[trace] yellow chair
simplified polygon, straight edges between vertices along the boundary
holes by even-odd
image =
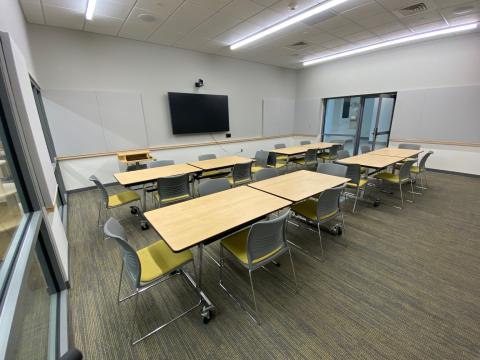
[[[279,257],[287,253],[289,254],[295,287],[294,291],[297,292],[297,284],[293,261],[286,236],[286,228],[289,212],[271,220],[266,220],[260,221],[254,224],[249,228],[240,231],[223,239],[220,244],[220,266],[219,270],[220,280],[220,286],[236,301],[240,303],[226,287],[223,281],[223,270],[225,266],[225,255],[224,250],[231,254],[236,261],[242,266],[248,270],[249,274],[250,284],[255,311],[255,315],[246,310],[253,320],[260,324],[257,301],[256,300],[252,272],[267,265]]]
[[[128,243],[125,230],[116,219],[111,218],[105,223],[104,232],[107,237],[115,240],[120,247],[122,252],[122,263],[117,297],[118,303],[122,302],[133,297],[136,297],[134,311],[132,319],[130,323],[130,340],[132,345],[136,344],[160,330],[181,317],[189,313],[202,304],[201,299],[194,305],[160,326],[135,340],[134,339],[134,325],[138,304],[139,295],[145,291],[177,275],[184,275],[188,281],[190,279],[183,269],[186,264],[191,263],[195,266],[192,254],[190,250],[174,253],[163,240],[158,241],[151,245],[137,251]],[[120,297],[121,288],[124,270],[131,285],[134,289],[133,293],[123,298]],[[211,317],[212,313],[207,316]]]
[[[333,161],[337,159],[337,153],[342,147],[342,145],[335,145],[331,147],[328,153],[321,153],[319,156],[320,160],[321,158],[323,162],[328,161]]]
[[[404,162],[399,171],[398,175],[388,172],[384,172],[374,175],[375,178],[380,180],[384,183],[386,182],[392,184],[398,185],[399,186],[401,201],[401,207],[398,208],[403,209],[404,199],[403,194],[402,185],[408,182],[410,182],[412,197],[412,202],[414,198],[413,181],[410,172],[412,167],[416,160],[409,160]]]
[[[227,175],[229,172],[229,170],[221,169],[217,170],[211,170],[203,171],[201,175],[197,178],[199,179],[216,177],[223,176]],[[215,154],[204,154],[198,156],[198,160],[201,161],[205,160],[216,159],[217,158]]]
[[[161,207],[184,201],[188,200],[193,198],[191,191],[188,174],[183,174],[167,177],[157,179],[157,191],[154,195],[154,200],[155,198],[157,204]]]
[[[252,174],[251,169],[252,165],[249,161],[248,163],[244,163],[236,164],[233,166],[232,173],[231,175],[227,177],[227,178],[229,182],[232,187],[239,185],[243,185],[248,183],[252,181]]]
[[[259,171],[268,167],[268,163],[269,153],[268,151],[260,150],[256,152],[255,157],[255,162],[251,169],[252,174],[254,174]]]
[[[278,170],[284,169],[286,166],[286,162],[278,160],[278,156],[276,153],[272,152],[269,153],[268,162],[268,167],[277,169]]]
[[[277,153],[277,161],[282,162],[287,162],[288,158],[288,156],[284,155],[278,155]],[[275,144],[274,147],[275,149],[279,149],[286,148],[286,145],[282,143],[278,143],[280,144]]]
[[[97,225],[101,227],[101,213],[102,209],[105,209],[105,218],[107,218],[109,210],[138,201],[141,207],[141,200],[139,195],[135,191],[131,190],[125,190],[115,194],[110,195],[105,187],[95,175],[91,175],[89,179],[90,181],[94,182],[94,183],[101,194],[99,208]],[[131,210],[132,214],[136,214],[138,212],[133,207]]]
[[[305,156],[304,158],[296,159],[294,160],[294,164],[295,163],[302,166],[306,168],[316,168],[318,163],[317,154],[317,149],[310,149],[306,151]]]
[[[362,178],[361,175],[362,171],[360,165],[356,164],[347,164],[347,172],[345,177],[346,177],[352,180],[345,185],[349,188],[356,189],[354,206],[352,212],[355,212],[357,202],[359,198],[360,192],[361,190],[364,194],[366,186],[368,182],[368,178]]]
[[[423,190],[429,189],[428,188],[426,172],[426,162],[429,157],[433,154],[433,150],[428,152],[423,156],[419,163],[419,166],[412,166],[410,171],[415,175],[415,181],[420,176],[421,186],[415,185],[419,188]],[[425,180],[425,185],[424,183]]]

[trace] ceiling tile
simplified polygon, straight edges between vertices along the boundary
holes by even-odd
[[[406,28],[404,25],[397,21],[391,23],[389,23],[371,28],[370,31],[377,35],[381,35],[390,33],[398,31],[405,30]]]
[[[45,23],[48,25],[69,28],[79,30],[83,29],[84,21],[84,13],[64,8],[45,6],[44,7]]]
[[[432,0],[377,0],[377,2],[390,11],[402,9],[419,3],[424,3],[426,6],[428,10],[435,10],[437,7],[436,3]]]
[[[349,0],[333,8],[332,10],[337,13],[340,13],[351,10],[358,7],[372,2],[372,0]]]
[[[117,35],[119,31],[122,26],[124,20],[116,18],[106,17],[107,16],[96,15],[91,21],[85,20],[85,30],[91,32],[109,35],[113,35],[113,36]]]
[[[80,12],[85,13],[86,11],[87,4],[87,0],[42,0],[43,7],[44,6],[53,7],[57,7],[77,11],[75,12]]]
[[[255,15],[249,18],[248,21],[257,25],[263,28],[270,26],[284,19],[284,17],[280,14],[270,9],[264,9]]]
[[[342,38],[350,42],[356,42],[370,38],[374,37],[375,35],[370,32],[366,31],[362,31],[357,33],[345,36]]]
[[[385,9],[374,1],[372,1],[365,4],[359,6],[353,9],[343,12],[342,15],[350,19],[355,21],[381,13],[385,13]]]
[[[397,21],[396,17],[390,13],[385,11],[372,16],[367,17],[360,19],[357,20],[358,23],[368,29],[370,29],[391,23]]]
[[[304,11],[324,1],[319,0],[296,0],[297,5],[293,11],[289,6],[289,4],[292,3],[292,0],[281,0],[276,3],[269,8],[281,14],[285,18],[289,17]]]
[[[462,4],[466,2],[465,0],[434,0],[434,1],[440,9],[441,8],[442,8],[454,6]]]
[[[159,15],[155,15],[152,21],[148,22],[141,20],[138,16],[146,13],[151,14],[150,12],[147,12],[143,9],[135,7],[132,11],[123,25],[118,36],[130,38],[138,40],[146,40],[153,31],[158,28],[161,23],[163,19]]]
[[[230,16],[221,15],[217,13],[208,19],[193,30],[194,36],[210,39],[214,38],[220,34],[232,28],[242,21],[238,19]]]
[[[99,16],[115,18],[120,19],[125,19],[127,18],[135,3],[135,0],[125,0],[121,1],[117,0],[97,0],[95,9],[94,13],[94,17]]]
[[[222,8],[226,5],[232,2],[234,0],[193,0],[191,1],[201,6],[207,7],[216,12]]]
[[[264,6],[266,7],[271,6],[279,1],[280,0],[253,0],[253,2],[257,3],[259,5]]]
[[[257,14],[265,8],[265,7],[259,5],[250,0],[234,0],[229,4],[221,9],[219,12],[224,15],[235,17],[241,20],[244,20]]]
[[[161,19],[165,19],[173,13],[185,0],[137,0],[135,7],[143,9],[153,14],[158,15]]]
[[[436,30],[443,28],[448,27],[448,25],[442,18],[442,20],[430,23],[413,26],[410,28],[414,31],[418,33],[426,32]]]
[[[332,34],[339,37],[344,37],[347,35],[349,35],[364,31],[364,29],[360,26],[354,23],[347,25],[345,25],[328,31]]]
[[[170,16],[165,22],[162,26],[163,30],[170,32],[176,32],[186,34],[198,26],[204,21],[215,13],[214,11],[206,7],[199,5],[196,3],[187,1]]]
[[[334,39],[336,40],[331,40],[320,44],[321,46],[326,48],[328,49],[332,49],[340,46],[344,46],[348,44],[346,41],[339,39]]]
[[[387,40],[391,40],[403,37],[408,36],[413,34],[413,32],[408,29],[404,29],[406,30],[402,30],[386,34],[382,35],[380,35],[380,37],[382,40],[383,41]]]
[[[431,12],[427,12],[407,17],[402,20],[407,26],[416,26],[431,23],[436,21],[440,21],[444,18],[440,15],[438,11],[429,11]]]
[[[25,17],[28,22],[38,24],[45,24],[45,23],[43,15],[42,7],[40,3],[26,2],[22,2],[21,5]]]
[[[471,15],[477,12],[480,12],[480,2],[470,2],[472,1],[444,8],[440,10],[440,12],[444,17],[448,19],[450,18],[454,18]]]

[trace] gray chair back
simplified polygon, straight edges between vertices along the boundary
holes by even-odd
[[[94,183],[99,191],[100,191],[103,203],[106,205],[108,204],[108,192],[105,187],[95,175],[91,175],[89,178],[90,181],[94,182]]]
[[[277,153],[273,152],[269,152],[268,159],[268,165],[274,166],[275,167],[277,163]]]
[[[187,200],[192,198],[189,182],[189,174],[182,174],[173,176],[160,178],[157,181],[157,190],[159,195],[160,201],[160,206],[179,202]],[[174,199],[181,196],[184,196],[180,199]]]
[[[104,233],[108,238],[114,239],[121,249],[122,253],[123,262],[123,266],[127,273],[129,279],[132,283],[135,288],[140,288],[141,268],[141,264],[139,260],[138,256],[134,248],[127,242],[127,238],[126,233],[123,227],[117,220],[113,218],[109,218],[104,226]]]
[[[332,146],[329,150],[329,154],[332,156],[336,156],[339,150],[341,150],[343,147],[343,145],[336,145]]]
[[[411,168],[416,161],[417,160],[408,160],[404,162],[400,168],[399,172],[399,176],[400,182],[403,182],[409,179],[410,179],[410,172]]]
[[[140,170],[145,169],[146,169],[148,165],[146,164],[141,164],[135,163],[137,164],[128,165],[126,169],[127,172],[132,171]]]
[[[329,219],[335,215],[340,211],[340,196],[346,185],[344,185],[333,188],[326,190],[320,194],[317,204],[317,218],[319,222]]]
[[[255,157],[255,162],[256,166],[262,167],[266,168],[268,164],[269,154],[269,152],[268,151],[260,150],[256,152]]]
[[[337,160],[344,159],[350,157],[350,154],[348,150],[341,149],[337,151]]]
[[[280,144],[276,144],[275,143],[274,148],[277,149],[285,148],[287,146],[283,143],[278,143]]]
[[[312,166],[316,165],[318,161],[317,156],[318,150],[316,149],[308,149],[305,154],[305,165],[308,166]]]
[[[252,180],[251,169],[251,165],[253,165],[250,162],[246,163],[242,163],[236,164],[233,166],[232,173],[233,182],[234,184],[239,182],[244,183],[245,183]]]
[[[419,167],[420,171],[425,171],[426,167],[426,162],[428,159],[433,153],[433,151],[428,151],[422,158],[419,163]]]
[[[278,249],[285,248],[287,247],[286,231],[286,225],[289,214],[288,210],[285,214],[271,220],[266,220],[260,221],[252,225],[249,231],[247,242],[247,258],[250,266],[256,260]]]
[[[329,175],[342,177],[346,177],[347,170],[347,166],[341,164],[329,163],[319,163],[317,167],[317,172]]]
[[[361,175],[361,166],[357,164],[348,164],[347,167],[346,177],[351,179],[350,182],[358,185],[360,183]]]
[[[362,145],[361,148],[361,153],[363,154],[367,153],[371,151],[371,149],[369,145]]]
[[[409,149],[416,150],[420,150],[421,146],[417,144],[400,143],[398,146],[398,148],[403,149]]]
[[[155,161],[151,161],[148,165],[149,168],[163,167],[164,166],[174,165],[176,163],[172,160],[157,160]]]
[[[254,176],[256,181],[259,181],[271,178],[277,176],[278,174],[277,170],[273,168],[265,168],[256,172]]]
[[[300,145],[306,145],[311,144],[311,141],[307,140],[302,140],[301,142],[300,140]]]
[[[198,190],[200,196],[204,196],[222,191],[226,190],[231,188],[230,184],[226,178],[220,178],[216,179],[211,179],[204,182],[200,182]]]
[[[199,161],[214,159],[216,159],[216,155],[214,154],[201,154],[203,155],[199,155],[198,158]]]

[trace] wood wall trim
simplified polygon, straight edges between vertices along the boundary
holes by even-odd
[[[456,146],[469,147],[480,147],[480,143],[459,142],[455,141],[436,140],[418,139],[390,139],[390,142],[403,143],[427,144],[428,144]]]
[[[285,134],[287,135],[269,136],[263,136],[243,138],[228,139],[224,140],[195,143],[175,144],[162,145],[148,148],[146,148],[150,151],[168,150],[175,149],[194,147],[228,144],[246,142],[266,140],[279,138],[290,137],[315,137],[318,135],[306,134]],[[145,150],[145,148],[141,149],[129,149],[125,150],[108,152],[98,153],[91,153],[68,156],[58,156],[57,161],[73,160],[78,159],[98,157],[112,156],[116,156],[118,152],[134,151],[141,150]]]

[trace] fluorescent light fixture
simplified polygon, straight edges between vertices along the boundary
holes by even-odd
[[[306,61],[303,62],[303,66],[307,66],[337,59],[362,53],[367,52],[374,50],[396,45],[418,40],[425,39],[457,32],[472,30],[477,28],[478,22],[473,24],[463,25],[419,34],[400,38],[363,47],[342,52],[335,54]]]
[[[96,4],[96,0],[88,0],[88,3],[85,17],[87,20],[91,20],[93,19],[93,15],[95,8]]]
[[[291,17],[268,28],[235,43],[230,45],[230,49],[234,50],[253,42],[269,35],[294,24],[304,20],[305,19],[325,11],[345,2],[349,0],[330,0],[303,12],[297,15]]]

